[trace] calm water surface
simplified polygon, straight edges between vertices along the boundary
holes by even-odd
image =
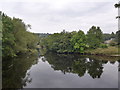
[[[4,66],[3,67],[3,87],[6,88],[50,88],[118,88],[118,68],[119,62],[117,61],[113,61],[114,58],[108,58],[105,59],[104,57],[92,57],[76,55],[62,55],[51,53],[49,53],[44,56],[39,57],[39,58],[31,56],[31,57],[24,56],[14,60],[10,60],[12,61],[8,63],[7,61],[3,63],[9,64],[8,65],[8,67]],[[110,60],[111,60],[112,59],[112,61],[107,61]],[[19,63],[18,61],[19,59]]]

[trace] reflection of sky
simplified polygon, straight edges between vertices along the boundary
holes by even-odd
[[[68,31],[78,30],[80,29],[85,31],[85,32],[93,25],[100,26],[103,31],[104,32],[111,33],[112,31],[116,32],[117,30],[117,20],[114,18],[116,17],[118,12],[114,5],[114,4],[118,2],[115,0],[38,0],[38,2],[36,2],[33,0],[33,2],[25,2],[27,0],[20,0],[19,2],[12,0],[13,1],[3,2],[7,0],[0,0],[0,12],[1,10],[4,12],[8,15],[12,17],[14,16],[15,17],[23,19],[24,22],[28,24],[31,24],[32,28],[30,31],[35,32],[41,33],[45,33],[47,32],[49,33],[60,32],[64,29]],[[92,2],[89,2],[90,1]]]
[[[42,62],[41,59],[38,64],[32,66],[30,70],[31,71],[30,75],[32,79],[32,80],[31,84],[29,84],[24,88],[117,88],[118,86],[118,71],[117,66],[118,68],[118,64],[117,62],[114,64],[110,64],[108,61],[108,63],[104,65],[104,71],[101,76],[101,78],[97,79],[99,78],[94,79],[88,74],[87,73],[82,77],[80,77],[76,74],[68,73],[64,74],[60,72],[62,71],[54,71],[48,63],[46,60],[46,62]]]

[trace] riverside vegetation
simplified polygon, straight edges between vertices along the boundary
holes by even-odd
[[[2,57],[5,58],[9,57],[13,57],[23,54],[28,53],[28,52],[32,54],[35,53],[37,53],[36,47],[38,40],[38,36],[36,34],[32,33],[27,30],[29,28],[30,28],[32,27],[28,24],[27,26],[21,19],[17,18],[13,17],[13,18],[10,17],[1,12],[0,11],[0,16],[2,16],[2,36],[3,34],[2,41]]]
[[[41,37],[40,43],[41,49],[45,51],[45,52],[50,51],[57,53],[63,53],[61,54],[70,53],[68,54],[73,53],[88,54],[101,55],[117,55],[119,54],[118,49],[120,45],[120,40],[119,42],[120,38],[119,40],[120,31],[118,31],[115,33],[112,32],[111,34],[104,34],[100,28],[101,27],[92,26],[87,33],[86,35],[82,30],[70,32],[66,32],[64,29],[61,33],[56,33],[49,35],[48,35],[45,37]],[[106,43],[104,42],[108,40],[110,42],[106,44]],[[109,40],[111,39],[112,39],[114,40]]]
[[[30,53],[37,53],[37,51],[36,49],[39,44],[41,50],[45,52],[50,51],[58,53],[71,53],[90,54],[95,54],[114,55],[118,55],[118,49],[120,45],[119,37],[120,33],[120,31],[118,31],[115,33],[112,32],[111,34],[104,34],[100,28],[101,27],[92,26],[86,34],[81,30],[77,31],[68,32],[64,30],[61,33],[47,34],[43,37],[38,37],[39,35],[28,31],[28,28],[31,28],[31,25],[26,25],[21,19],[13,17],[13,18],[10,17],[1,12],[0,13],[1,17],[2,15],[2,35],[3,33],[2,42],[2,46],[3,44],[2,51],[2,56],[5,57],[14,57],[21,54]],[[105,44],[104,42],[110,39],[113,38],[113,40],[111,40],[109,44]]]

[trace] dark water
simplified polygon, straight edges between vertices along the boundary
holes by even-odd
[[[36,56],[22,56],[18,58],[11,60],[4,60],[3,63],[3,88],[118,88],[118,70],[119,62],[114,60],[116,60],[119,58],[105,57],[97,57],[74,55],[65,55],[59,54],[49,53],[44,56],[39,57],[39,58]]]

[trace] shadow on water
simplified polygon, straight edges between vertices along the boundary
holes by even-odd
[[[5,88],[21,88],[27,84],[25,83],[30,83],[32,80],[32,78],[29,78],[30,74],[30,72],[28,71],[32,65],[36,64],[38,59],[38,57],[34,55],[24,55],[20,56],[16,58],[12,59],[8,58],[9,59],[3,59],[2,66],[2,78],[3,76],[2,81],[2,87]]]

